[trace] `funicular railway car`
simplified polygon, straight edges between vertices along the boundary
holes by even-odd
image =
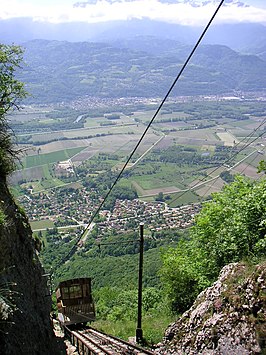
[[[65,325],[85,323],[95,320],[95,308],[94,303],[92,298],[91,287],[91,278],[77,278],[75,279],[67,280],[60,283],[56,290],[56,294],[58,313],[58,317],[59,321]]]

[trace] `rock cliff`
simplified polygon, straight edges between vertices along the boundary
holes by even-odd
[[[24,213],[15,203],[7,188],[5,181],[0,181],[0,342],[1,354],[24,355],[39,354],[51,355],[64,353],[54,334],[51,326],[49,317],[51,304],[51,299],[47,285],[47,281],[35,250],[35,244],[28,221]]]
[[[166,331],[163,343],[156,349],[155,353],[160,355],[171,354],[182,354],[197,355],[202,354],[206,355],[223,354],[227,355],[232,354],[236,355],[257,354],[266,354],[266,262],[253,267],[238,263],[229,265],[223,268],[220,274],[218,281],[204,291],[199,295],[191,308],[186,312],[174,323],[170,325]]]

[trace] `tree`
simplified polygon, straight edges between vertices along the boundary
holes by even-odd
[[[222,267],[229,263],[247,260],[256,262],[261,258],[265,258],[266,242],[266,179],[259,181],[251,181],[242,177],[238,176],[233,183],[224,187],[223,192],[212,194],[212,201],[205,203],[200,213],[196,218],[195,226],[191,228],[189,237],[179,242],[178,246],[164,254],[161,274],[174,310],[182,311],[190,306],[197,293],[215,281]]]
[[[193,302],[198,293],[199,289],[197,285],[198,284],[194,266],[191,262],[189,253],[190,245],[185,239],[181,240],[176,248],[172,248],[165,252],[162,256],[163,265],[160,271],[160,274],[164,290],[168,297],[172,311],[184,312]]]
[[[19,109],[20,100],[26,97],[27,93],[24,89],[24,84],[15,79],[15,71],[19,68],[22,61],[23,50],[18,46],[0,44],[0,176],[5,178],[14,168],[14,161],[18,153],[15,149],[12,140],[11,133],[6,118],[7,113],[13,110]]]
[[[266,161],[264,160],[263,160],[259,162],[258,169],[258,173],[264,172],[265,174],[266,172]]]
[[[266,180],[257,181],[253,182],[240,176],[231,184],[226,186],[222,192],[213,194],[213,200],[205,205],[196,220],[196,224],[192,229],[191,236],[194,244],[194,248],[199,254],[198,259],[202,261],[202,272],[213,280],[217,277],[220,270],[223,266],[231,262],[236,262],[246,258],[253,259],[264,255],[266,248]]]
[[[159,201],[164,202],[165,200],[163,192],[159,192],[155,199],[157,201]]]
[[[225,182],[230,183],[234,181],[234,176],[228,171],[224,171],[220,173],[220,176]]]

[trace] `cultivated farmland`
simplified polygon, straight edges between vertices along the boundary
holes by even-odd
[[[249,146],[245,141],[241,142],[242,137],[249,135],[255,130],[254,137],[259,136],[255,129],[262,121],[262,105],[259,101],[247,102],[215,102],[198,99],[184,103],[172,100],[158,116],[136,151],[126,170],[126,174],[120,182],[121,186],[133,187],[141,198],[154,200],[161,193],[166,196],[171,205],[194,202],[214,191],[219,191],[226,182],[218,176],[229,168],[230,174],[243,173],[252,178],[257,178],[256,166],[265,154],[264,147],[264,139],[260,137]],[[137,110],[133,106],[127,108],[129,115],[122,112],[107,110],[105,115],[102,108],[100,114],[87,112],[64,108],[60,109],[51,107],[26,109],[22,115],[13,116],[15,130],[17,121],[21,119],[25,124],[18,126],[18,140],[23,147],[27,147],[27,154],[22,160],[22,167],[12,176],[13,183],[21,182],[23,191],[36,192],[67,185],[81,179],[75,168],[83,169],[82,175],[95,176],[104,173],[109,169],[114,173],[118,173],[138,142],[155,111],[156,100],[150,102],[146,101],[146,109]],[[199,183],[202,184],[192,191],[187,191]],[[265,125],[261,125],[260,130],[265,129]],[[97,169],[98,161],[102,167]],[[248,113],[252,109],[252,116]]]

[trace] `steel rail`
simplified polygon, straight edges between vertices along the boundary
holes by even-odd
[[[104,347],[98,342],[93,339],[87,335],[79,331],[72,331],[73,336],[79,340],[81,342],[82,346],[83,354],[84,352],[84,347],[89,349],[93,354],[99,354],[99,349],[101,353],[108,355],[114,355],[114,351],[110,351]]]
[[[76,347],[79,354],[84,355],[94,355],[92,354],[103,355],[103,354],[110,355],[120,354],[129,355],[150,355],[154,354],[152,351],[144,349],[137,345],[133,344],[111,335],[105,333],[90,327],[85,328],[81,330],[72,330],[68,327],[64,326],[65,333],[68,338],[72,344]]]
[[[105,333],[95,329],[91,327],[89,327],[86,329],[88,333],[89,332],[93,333],[97,336],[101,336],[102,338],[103,339],[113,342],[115,345],[114,341],[119,343],[122,344],[125,349],[132,348],[134,349],[134,354],[139,354],[141,351],[141,354],[153,355],[154,354],[152,351],[145,349],[144,349],[136,344],[133,344],[126,341],[122,339],[112,335],[106,334]],[[122,346],[118,344],[120,347]]]

